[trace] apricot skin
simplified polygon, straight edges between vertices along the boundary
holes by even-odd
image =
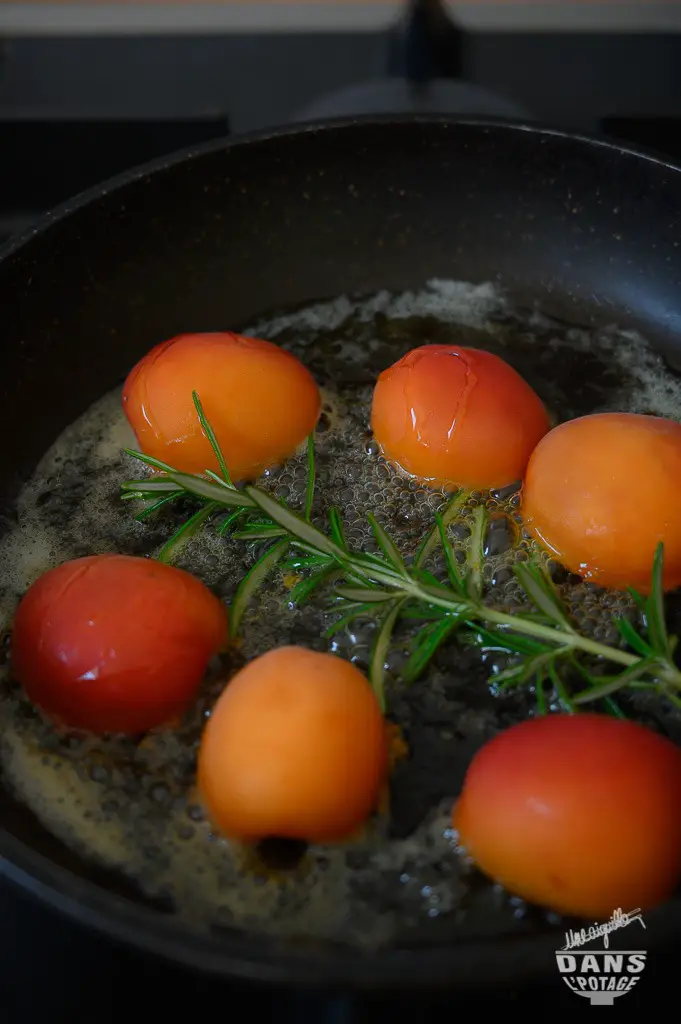
[[[186,571],[143,557],[103,553],[68,561],[44,573],[28,590],[17,607],[12,634],[12,662],[14,673],[30,700],[61,726],[98,733],[111,732],[137,734],[165,724],[183,714],[194,700],[211,658],[228,643],[228,614],[224,604],[200,581]]]
[[[218,463],[197,416],[191,392],[196,391],[208,420],[216,436],[234,482],[257,478],[265,469],[290,457],[316,426],[321,406],[320,392],[312,375],[295,356],[271,342],[228,333],[184,334],[153,347],[130,372],[123,388],[123,408],[142,452],[188,473],[203,473],[208,469],[219,471]]]
[[[374,391],[370,426],[384,456],[412,477],[436,487],[482,489],[500,487],[521,480],[532,450],[550,427],[547,411],[538,396],[517,372],[500,358],[486,351],[453,345],[426,345],[413,350],[380,375]]]
[[[247,843],[271,837],[294,839],[311,842],[332,842],[348,838],[363,824],[378,804],[388,772],[388,747],[385,723],[369,682],[356,667],[340,658],[294,646],[275,648],[246,665],[228,684],[216,704],[202,736],[198,762],[198,789],[211,821],[225,836]]]
[[[574,419],[556,427],[539,443],[529,461],[522,488],[521,509],[526,529],[568,570],[601,586],[620,590],[631,586],[644,593],[650,589],[653,560],[658,542],[664,542],[664,587],[668,590],[681,585],[681,508],[678,485],[681,480],[681,424],[659,417],[626,413],[602,413]]]
[[[554,714],[525,721],[502,732],[482,747],[471,762],[452,819],[461,845],[481,871],[515,895],[556,912],[606,921],[618,908],[624,912],[655,907],[674,894],[681,872],[681,748],[641,725],[596,714]]]

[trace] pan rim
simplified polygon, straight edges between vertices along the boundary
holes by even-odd
[[[323,945],[286,950],[274,946],[266,936],[259,939],[246,931],[229,938],[211,939],[169,923],[163,914],[120,896],[76,875],[10,836],[8,845],[26,849],[28,870],[0,857],[0,878],[80,926],[104,935],[108,940],[207,977],[322,992],[371,995],[387,991],[413,993],[426,989],[472,991],[505,984],[512,988],[546,979],[552,970],[555,953],[561,947],[560,930],[526,936],[508,935],[419,948],[386,948],[368,954],[361,949],[345,951]],[[681,915],[681,900],[677,899],[646,914],[646,947],[649,952],[668,942],[677,931]],[[7,840],[8,834],[0,833],[0,839]]]
[[[124,898],[59,865],[0,827],[0,876],[63,915],[112,939],[203,974],[264,983],[320,989],[344,988],[355,991],[418,990],[426,987],[465,988],[484,984],[490,976],[510,984],[551,972],[560,932],[550,931],[529,937],[507,936],[414,949],[384,949],[367,956],[358,950],[343,955],[334,947],[281,950],[265,938],[259,942],[249,935],[216,939],[204,938],[169,923],[163,914]],[[0,263],[13,257],[50,229],[97,200],[155,174],[209,155],[280,139],[411,124],[527,133],[536,137],[555,138],[624,155],[672,172],[681,173],[681,166],[652,151],[611,139],[523,120],[469,116],[390,114],[315,120],[216,139],[201,145],[185,148],[137,166],[77,194],[41,216],[35,225],[0,246]],[[681,924],[681,899],[676,899],[648,916],[647,946],[666,940]]]
[[[154,174],[211,154],[250,146],[282,138],[293,138],[353,128],[405,125],[439,125],[444,128],[470,127],[490,130],[499,129],[584,144],[641,160],[676,173],[681,173],[681,165],[650,148],[628,145],[623,140],[560,128],[547,123],[512,118],[431,114],[384,114],[329,118],[278,126],[217,138],[196,146],[185,147],[128,169],[76,194],[43,213],[34,224],[11,238],[0,247],[0,264],[53,226],[97,200]]]

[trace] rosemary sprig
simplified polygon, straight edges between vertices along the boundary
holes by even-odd
[[[238,585],[230,607],[230,634],[233,639],[238,635],[242,620],[250,599],[283,556],[288,547],[288,540],[280,540],[269,548],[254,564]]]
[[[327,637],[362,616],[379,617],[369,673],[382,707],[385,703],[385,660],[399,620],[419,620],[424,624],[415,636],[402,677],[407,683],[420,676],[442,644],[453,634],[485,652],[504,655],[511,661],[490,680],[498,691],[533,685],[539,711],[546,710],[547,687],[567,710],[602,701],[611,712],[621,714],[612,697],[623,689],[649,687],[681,708],[681,673],[675,664],[676,637],[669,636],[665,621],[663,579],[663,546],[659,544],[653,564],[650,594],[646,597],[631,591],[642,621],[640,630],[624,615],[613,618],[624,646],[608,645],[579,632],[547,572],[536,564],[516,564],[515,575],[532,609],[512,613],[485,604],[482,567],[486,514],[481,506],[475,510],[465,565],[459,566],[447,527],[461,510],[465,497],[459,493],[434,523],[409,567],[395,542],[371,514],[367,517],[379,549],[378,555],[356,551],[347,543],[339,510],[331,508],[327,532],[310,522],[314,496],[315,464],[313,440],[307,441],[308,483],[303,516],[255,485],[235,489],[214,434],[207,421],[197,394],[193,394],[199,420],[213,448],[224,479],[210,472],[210,479],[184,473],[130,449],[127,453],[164,475],[122,483],[122,498],[152,501],[155,508],[180,496],[193,495],[203,506],[175,535],[182,537],[192,523],[201,525],[214,511],[228,509],[230,516],[218,529],[244,539],[265,539],[274,541],[241,582],[231,606],[231,630],[236,635],[248,601],[263,580],[288,552],[290,568],[309,573],[290,593],[291,604],[301,604],[323,584],[332,582],[331,595],[338,618],[326,632]],[[441,583],[424,566],[438,544],[442,547],[448,579]],[[601,670],[608,665],[616,671],[606,676]],[[171,538],[162,551],[167,558]]]

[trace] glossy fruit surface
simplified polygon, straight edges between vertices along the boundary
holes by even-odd
[[[316,426],[321,406],[320,392],[312,375],[295,356],[271,342],[230,333],[185,334],[155,346],[130,372],[123,388],[123,408],[142,452],[190,474],[220,469],[207,437],[200,424],[191,393],[196,392],[221,449],[234,482],[254,479],[270,466],[282,462],[294,452]]]
[[[276,648],[250,662],[228,684],[215,705],[203,735],[198,762],[198,786],[212,822],[226,835],[246,842],[272,837],[324,842],[344,839],[359,828],[376,807],[388,772],[387,733],[381,711],[367,679],[354,665],[338,657],[294,646]]]
[[[67,562],[41,575],[19,603],[13,626],[11,650],[13,673],[31,701],[62,726],[94,732],[142,733],[181,715],[193,701],[211,659],[227,641],[228,615],[224,606],[203,583],[185,571],[145,558],[113,554],[91,556]]]
[[[534,718],[501,732],[478,751],[471,763],[453,813],[453,823],[463,847],[481,871],[515,895],[558,912],[598,920],[608,919],[615,910],[648,909],[670,898],[681,877],[681,748],[641,725],[594,713],[557,715]]]
[[[384,456],[411,476],[435,486],[483,489],[500,487],[521,480],[532,450],[551,426],[546,409],[531,387],[503,359],[483,350],[451,345],[426,345],[411,351],[380,375],[374,391],[370,426]]]
[[[526,529],[568,570],[606,588],[623,589],[632,586],[645,593],[650,587],[653,561],[658,542],[664,542],[665,590],[681,585],[681,503],[678,496],[681,477],[681,424],[659,417],[626,413],[604,413],[578,418],[559,425],[543,438],[531,456],[523,484],[521,509]]]

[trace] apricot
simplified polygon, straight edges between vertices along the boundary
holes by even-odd
[[[365,676],[354,666],[336,656],[285,645],[256,658],[234,676],[217,701],[202,737],[198,761],[198,789],[211,821],[225,836],[249,843],[273,837],[313,842],[331,842],[347,838],[367,819],[378,804],[388,771],[388,747],[386,729],[378,702]]]
[[[516,371],[500,358],[484,350],[437,344],[424,346],[413,350],[380,374],[374,391],[371,414],[371,425],[375,438],[385,458],[413,477],[434,486],[486,489],[510,484],[521,479],[531,452],[550,426],[547,411],[538,396]]]
[[[481,871],[514,895],[556,912],[598,920],[608,919],[616,910],[650,909],[672,896],[681,876],[681,749],[665,738],[636,723],[592,714],[554,714],[529,720],[501,732],[481,748],[470,763],[452,819],[460,844]]]
[[[681,424],[655,416],[625,413],[602,413],[571,420],[553,429],[539,444],[529,460],[522,488],[521,509],[527,531],[568,570],[603,587],[622,589],[632,586],[644,593],[650,589],[653,559],[658,542],[663,542],[665,558],[663,582],[666,590],[681,585],[681,506],[679,502],[679,483],[681,479]]]
[[[227,643],[228,613],[223,603],[200,581],[185,571],[146,558],[104,553],[72,560],[47,571],[30,587],[20,602],[13,623],[11,650],[13,673],[31,701],[61,726],[98,733],[111,732],[137,734],[169,722],[185,712],[194,699],[211,659]]]
[[[256,479],[267,467],[289,458],[316,426],[321,406],[320,392],[312,375],[294,355],[270,342],[229,333],[184,334],[155,346],[130,372],[123,388],[123,408],[142,452],[190,474],[220,469],[197,415],[191,392],[196,391],[234,481]]]

